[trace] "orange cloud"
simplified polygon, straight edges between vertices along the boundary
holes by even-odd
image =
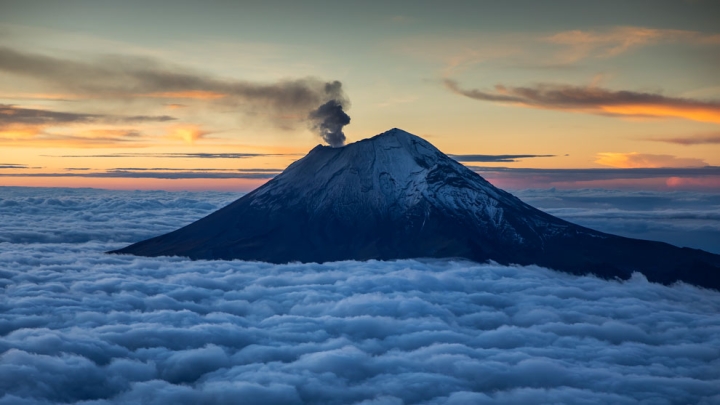
[[[617,168],[671,168],[694,167],[702,167],[707,166],[707,163],[701,159],[693,158],[680,158],[670,155],[643,154],[634,152],[628,153],[598,153],[595,163],[606,166]]]
[[[12,124],[8,124],[6,125],[0,126],[0,143],[4,140],[21,140],[30,139],[42,133],[45,127],[46,126],[40,125]],[[0,111],[1,115],[7,113]]]
[[[76,100],[81,99],[86,97],[78,95],[72,94],[39,93],[0,93],[0,99],[27,100],[50,100],[55,101],[72,100]]]
[[[136,95],[140,97],[163,98],[170,98],[193,99],[199,99],[203,100],[216,99],[223,98],[227,96],[226,94],[210,91],[194,90],[188,91],[160,92],[140,94]]]
[[[202,130],[199,126],[195,125],[184,125],[180,126],[174,126],[169,129],[168,137],[175,139],[179,139],[184,141],[189,144],[192,144],[208,135],[210,132]]]
[[[707,122],[720,124],[720,109],[704,106],[698,106],[670,105],[666,106],[658,105],[641,105],[601,106],[598,108],[609,115],[622,115],[640,117],[673,117],[702,122]]]
[[[38,125],[34,126],[28,125],[14,130],[7,130],[7,128],[0,130],[0,143],[4,146],[44,148],[110,148],[117,147],[128,148],[145,147],[153,145],[150,141],[155,137],[146,136],[135,130],[119,129],[95,129],[73,130],[69,133],[65,132],[49,132],[47,126]]]
[[[659,94],[628,91],[616,91],[594,86],[578,86],[545,84],[532,87],[513,87],[497,85],[494,91],[488,92],[475,89],[463,89],[454,80],[445,80],[445,86],[454,93],[477,100],[509,104],[524,107],[582,112],[603,115],[637,117],[678,118],[720,124],[720,101],[705,101],[686,98],[668,97]]]

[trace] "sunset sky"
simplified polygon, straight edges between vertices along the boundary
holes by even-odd
[[[323,141],[310,128],[307,115],[325,101],[323,90],[338,80],[352,122],[344,129],[349,143],[398,127],[422,137],[503,188],[586,187],[720,191],[720,1],[444,1],[365,2],[137,1],[0,1],[0,185],[91,187],[135,189],[248,190],[258,186]]]

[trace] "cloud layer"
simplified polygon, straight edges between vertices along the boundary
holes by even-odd
[[[678,246],[702,249],[720,255],[720,193],[632,191],[593,189],[567,190],[545,189],[515,190],[513,193],[524,201],[551,214],[581,225],[602,231],[628,237],[664,241]]]
[[[533,266],[515,267],[447,261],[352,262],[278,265],[236,261],[192,261],[176,258],[146,258],[106,255],[101,252],[124,245],[126,239],[140,238],[197,218],[236,197],[227,193],[209,193],[210,204],[195,200],[197,194],[183,193],[3,188],[0,204],[0,235],[13,234],[11,217],[23,217],[25,228],[35,230],[41,235],[0,244],[0,404],[78,403],[87,405],[135,403],[230,404],[241,398],[248,403],[404,404],[647,403],[714,403],[720,400],[720,294],[686,285],[666,286],[650,284],[639,275],[624,283],[558,273]],[[94,230],[73,240],[70,228]],[[39,239],[56,229],[56,239]]]
[[[550,157],[554,157],[557,155],[487,155],[480,155],[475,154],[471,155],[447,155],[460,162],[495,162],[499,163],[508,162],[517,162],[518,160],[531,158]]]
[[[626,168],[554,169],[488,167],[467,165],[472,169],[495,185],[505,189],[550,188],[554,187],[579,189],[588,188],[620,188],[660,190],[687,190],[716,192],[720,184],[720,166],[694,167]]]
[[[153,191],[136,192],[104,190],[0,187],[0,242],[19,243],[82,243],[92,241],[130,243],[171,231],[198,219],[239,198],[242,194],[223,192],[206,192],[202,193]]]
[[[258,403],[360,403],[365,400],[391,403],[515,403],[539,402],[636,403],[644,402],[709,403],[720,399],[718,294],[686,286],[668,287],[650,284],[639,276],[624,284],[587,277],[578,278],[535,267],[517,268],[467,263],[410,261],[277,266],[242,262],[194,262],[183,260],[104,256],[97,251],[107,246],[90,243],[77,245],[3,246],[0,252],[4,283],[0,373],[4,395],[0,403],[17,403],[20,398],[37,401],[95,403],[233,403],[238,397],[251,398]]]
[[[511,104],[526,107],[579,112],[611,116],[678,118],[720,124],[720,100],[705,101],[686,98],[670,97],[659,94],[628,91],[616,91],[594,86],[579,86],[546,84],[529,87],[511,87],[497,84],[494,91],[486,91],[462,88],[455,80],[444,80],[447,89],[457,94],[476,100]]]

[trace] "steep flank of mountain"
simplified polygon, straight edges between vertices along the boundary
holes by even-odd
[[[504,264],[535,264],[577,274],[591,273],[604,277],[626,279],[636,270],[652,281],[670,283],[680,280],[707,287],[720,288],[720,256],[698,250],[674,247],[668,244],[613,236],[572,224],[531,207],[510,194],[493,186],[477,174],[447,156],[423,139],[398,129],[339,148],[318,146],[266,184],[224,208],[179,230],[138,243],[111,253],[126,253],[145,256],[185,256],[194,259],[243,259],[277,263],[352,260],[458,257],[478,261],[492,260]]]

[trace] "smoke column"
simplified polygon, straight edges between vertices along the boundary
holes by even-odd
[[[342,128],[350,122],[350,117],[344,112],[342,104],[337,100],[330,100],[310,113],[309,117],[312,129],[318,133],[331,147],[340,147],[344,145],[346,138]]]
[[[324,84],[325,102],[316,109],[309,112],[308,119],[310,128],[326,141],[331,147],[340,147],[344,145],[346,138],[342,128],[350,123],[350,117],[343,109],[350,105],[342,89],[342,83],[338,81],[333,81]]]

